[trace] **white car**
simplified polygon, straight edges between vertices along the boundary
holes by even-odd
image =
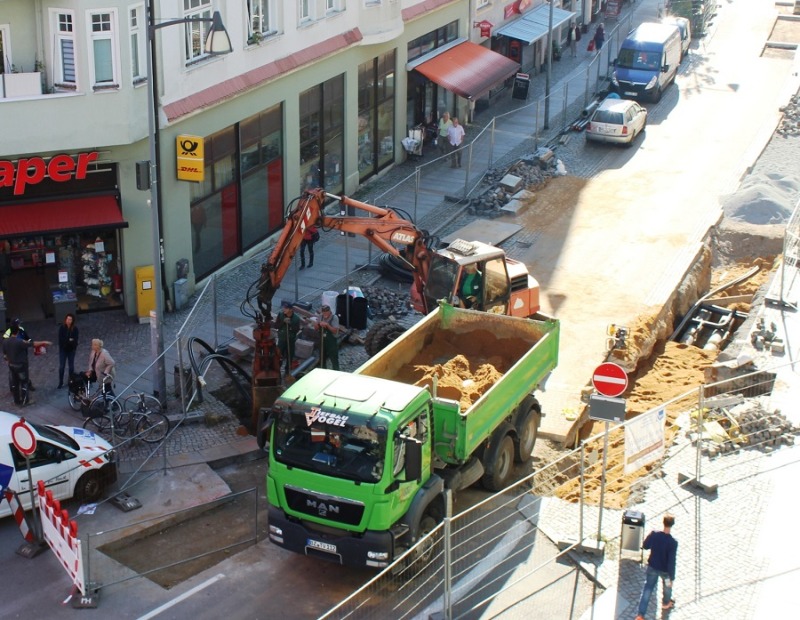
[[[84,428],[27,423],[36,441],[36,449],[27,460],[14,446],[11,427],[20,419],[16,415],[0,410],[0,490],[10,489],[17,492],[22,505],[26,510],[31,508],[31,487],[35,487],[39,480],[43,480],[55,499],[63,500],[75,497],[83,501],[96,501],[117,478],[116,464],[112,461],[111,444]],[[10,504],[0,494],[0,519],[11,514]],[[29,463],[31,476],[27,475]]]
[[[586,139],[603,142],[620,143],[630,145],[637,135],[644,131],[647,121],[647,110],[635,101],[608,97],[596,109],[586,127]]]

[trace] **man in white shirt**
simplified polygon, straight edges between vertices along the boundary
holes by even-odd
[[[463,128],[456,117],[452,117],[452,125],[448,130],[448,139],[451,151],[451,167],[456,168],[456,167],[461,168],[461,145],[465,136],[465,132]]]

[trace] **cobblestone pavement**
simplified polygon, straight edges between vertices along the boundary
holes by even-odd
[[[766,618],[771,611],[793,616],[786,605],[790,578],[796,583],[800,550],[786,523],[789,509],[784,498],[793,496],[793,482],[797,477],[797,448],[788,448],[766,458],[745,452],[723,458],[709,466],[709,474],[721,485],[718,498],[709,498],[676,484],[677,471],[694,464],[693,451],[680,444],[674,446],[663,477],[651,483],[640,509],[645,513],[649,527],[656,527],[664,510],[677,514],[675,533],[681,543],[675,593],[678,604],[671,618]],[[151,346],[150,328],[116,310],[78,316],[81,340],[76,363],[79,370],[88,366],[89,339],[100,336],[118,363],[117,392],[142,375],[134,387],[146,391]],[[252,439],[237,433],[239,422],[229,406],[206,391],[202,402],[192,410],[192,418],[214,420],[215,424],[195,423],[183,425],[166,447],[169,457],[215,455],[253,445]],[[619,558],[618,548],[611,543],[601,563],[591,556],[578,558],[586,572],[609,590],[595,605],[591,618],[633,618],[644,573],[638,561]],[[33,403],[23,409],[16,407],[7,392],[0,393],[0,408],[25,415],[34,422],[79,425],[82,417],[68,407],[66,390],[57,390],[58,356],[55,346],[43,356],[31,357],[31,373],[36,389]],[[500,167],[543,144],[553,146],[571,174],[591,177],[603,168],[603,149],[585,149],[580,134],[570,135],[563,145],[556,140],[562,129],[557,126],[547,132],[525,138],[496,165]],[[254,281],[266,253],[262,251],[247,261],[225,270],[224,287],[218,292],[220,323],[230,328],[220,336],[224,343],[241,317],[239,306],[245,290]],[[342,291],[348,285],[367,286],[380,278],[372,269],[358,269],[343,279],[334,271],[316,270],[305,272],[315,302],[320,290]],[[444,235],[471,221],[462,201],[445,200],[419,218],[419,225]],[[576,506],[546,499],[542,522],[552,540],[577,535]],[[434,157],[428,152],[420,160],[397,165],[359,190],[354,197],[364,200],[379,196],[410,176],[418,166]],[[566,56],[552,66],[552,93],[585,67],[591,57],[583,49],[575,59]],[[495,102],[467,127],[468,137],[495,117],[525,105],[508,97]],[[623,19],[634,9],[634,23],[653,19],[658,8],[657,0],[642,0],[634,5],[624,4]],[[174,340],[190,313],[188,308],[165,315],[164,329],[167,346]],[[343,369],[353,369],[365,359],[362,346],[343,346],[340,353]],[[51,320],[25,325],[35,339],[56,340],[57,327]],[[177,361],[172,354],[166,363],[169,395],[168,414],[180,414],[181,408],[172,383],[172,365]],[[607,510],[602,533],[611,541],[619,536],[621,515]],[[337,240],[322,239],[316,248],[319,254],[340,252]],[[531,86],[529,102],[544,96],[544,80],[536,76]],[[571,103],[567,118],[578,117],[582,104],[578,101]],[[519,604],[506,617],[531,613]],[[586,524],[595,523],[598,516],[587,509]],[[143,456],[148,450],[137,446],[135,456]],[[283,288],[291,292],[291,282]]]

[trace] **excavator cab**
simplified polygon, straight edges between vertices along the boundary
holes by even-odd
[[[444,299],[452,305],[501,314],[507,314],[511,290],[511,284],[504,255],[492,247],[493,252],[481,252],[477,244],[457,240],[445,250],[437,252],[432,256],[425,293],[428,308],[436,308],[438,300]]]

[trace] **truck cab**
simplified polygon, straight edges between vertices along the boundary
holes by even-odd
[[[385,567],[401,548],[401,540],[416,538],[414,530],[418,523],[401,521],[425,487],[431,471],[430,398],[424,388],[323,369],[315,369],[281,396],[272,408],[272,433],[267,491],[269,503],[269,538],[275,544],[296,552],[351,566]]]

